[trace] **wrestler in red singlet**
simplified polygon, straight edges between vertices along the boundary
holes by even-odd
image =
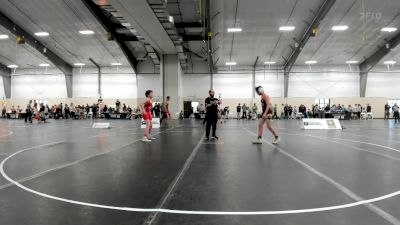
[[[142,117],[146,125],[144,132],[144,135],[142,141],[145,142],[151,142],[151,140],[155,140],[155,138],[151,136],[152,124],[152,120],[151,109],[152,105],[153,91],[151,90],[147,90],[145,94],[146,98],[146,100],[140,104],[140,106],[142,113]]]
[[[149,98],[148,97],[144,103],[144,105],[143,120],[146,121],[152,121],[151,109],[152,105],[152,99]]]

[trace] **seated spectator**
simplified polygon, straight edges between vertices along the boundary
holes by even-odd
[[[15,110],[14,104],[11,109],[11,113],[14,114],[16,113],[16,108]]]
[[[312,118],[313,116],[313,114],[311,110],[309,108],[307,111],[307,116],[308,118]]]

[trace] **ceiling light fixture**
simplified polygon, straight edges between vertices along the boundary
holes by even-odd
[[[349,27],[346,25],[336,25],[338,26],[333,26],[332,29],[334,31],[344,31],[348,29]]]
[[[355,61],[349,60],[351,61],[346,61],[347,64],[357,64],[358,62],[359,61]]]
[[[9,65],[6,67],[13,69],[18,68],[18,65],[12,64],[13,65]]]
[[[43,64],[39,64],[40,67],[49,67],[50,65],[51,64],[44,63]]]
[[[242,30],[242,28],[228,28],[227,31],[230,32],[241,32]]]
[[[384,64],[388,65],[392,65],[397,63],[397,62],[392,60],[390,61],[385,61]]]
[[[122,66],[122,63],[111,63],[112,66]]]
[[[265,62],[264,63],[264,64],[269,65],[276,64],[276,62],[274,61],[267,61]]]
[[[291,31],[295,30],[295,27],[293,26],[282,26],[278,29],[281,31]]]
[[[388,33],[394,32],[398,30],[398,28],[394,27],[385,27],[380,30],[383,32],[390,32]]]
[[[42,37],[49,36],[49,33],[47,32],[37,32],[33,34],[36,36]]]
[[[10,38],[8,37],[10,36],[3,34],[1,35],[0,36],[0,40],[6,39]]]
[[[85,66],[85,64],[83,63],[74,63],[74,66]]]
[[[314,60],[310,60],[305,62],[307,64],[317,64],[318,62]]]
[[[79,31],[80,34],[87,35],[91,35],[95,33],[94,31],[90,30],[83,30]]]
[[[228,66],[233,66],[238,64],[235,62],[226,62],[225,64]]]

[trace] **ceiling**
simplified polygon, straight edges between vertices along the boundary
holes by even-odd
[[[295,46],[295,40],[299,41],[318,9],[325,0],[211,0],[212,31],[215,36],[212,43],[214,64],[221,70],[252,66],[258,56],[258,65],[262,66],[264,61],[275,61],[282,66],[293,50],[289,45]],[[102,66],[108,66],[113,62],[120,62],[125,65],[130,65],[116,41],[107,41],[105,30],[80,0],[32,0],[28,1],[8,0],[0,0],[0,10],[30,34],[40,31],[50,32],[50,37],[36,37],[40,42],[71,65],[80,61],[90,66],[90,57]],[[363,61],[375,52],[399,32],[385,33],[380,31],[381,27],[392,26],[400,28],[400,0],[395,0],[337,0],[320,25],[316,37],[311,37],[299,55],[295,65],[303,65],[306,60],[316,60],[321,65],[344,65],[347,60]],[[37,67],[41,63],[50,63],[44,56],[28,45],[16,45],[14,37],[4,28],[0,27],[0,34],[10,34],[10,39],[0,41],[0,63],[7,65],[16,64],[23,68]],[[131,24],[135,23],[146,40],[161,54],[171,40],[164,43],[160,38],[165,31],[155,31],[162,26],[151,26],[150,22],[157,24],[158,20],[146,20],[137,15],[146,12],[128,10],[125,6],[127,13],[127,19]],[[174,18],[175,23],[193,23],[201,21],[199,0],[168,0],[167,10]],[[206,44],[202,40],[184,41],[184,51],[188,53],[189,64],[207,60]],[[146,51],[140,42],[129,42],[129,47],[134,50],[134,55],[140,59],[145,59]],[[179,30],[182,35],[202,35],[203,27],[187,27]],[[400,47],[396,47],[381,61],[400,59]],[[107,4],[116,4],[122,12],[125,5],[131,7],[129,0],[107,0]],[[333,25],[349,25],[349,30],[339,32],[330,30]],[[78,30],[92,29],[96,34],[89,36],[79,35]],[[285,25],[295,26],[295,31],[280,32],[279,27]],[[237,33],[227,33],[229,27],[241,27],[244,31]],[[237,67],[224,66],[227,61],[237,61]],[[365,3],[366,21],[362,18],[362,1]],[[136,0],[144,4],[147,0]],[[152,17],[146,10],[148,18]]]
[[[237,62],[237,66],[252,66],[259,55],[259,65],[266,61],[276,61],[278,65],[284,65],[283,57],[288,58],[292,50],[289,46],[295,44],[294,38],[299,41],[308,26],[306,22],[310,23],[314,16],[311,11],[316,12],[324,0],[283,0],[279,1],[271,0],[220,0],[213,2],[212,15],[219,13],[213,23],[214,33],[220,33],[213,42],[214,47],[220,47],[213,58],[219,58],[218,67],[226,67],[225,62],[233,61]],[[383,27],[392,26],[400,28],[400,0],[365,0],[365,11],[368,12],[365,27],[362,17],[362,0],[338,0],[321,23],[316,37],[311,37],[302,51],[296,62],[297,65],[303,65],[306,60],[316,60],[321,64],[344,64],[348,60],[354,60],[362,62],[364,58],[368,57],[384,44],[384,39],[388,40],[398,33],[384,33],[379,30]],[[330,27],[341,24],[348,25],[350,29],[340,32],[333,32]],[[289,32],[280,32],[279,27],[285,25],[295,26],[296,30]],[[227,28],[237,26],[244,30],[239,33],[228,33]],[[400,53],[400,48],[395,48],[392,53],[394,57]]]
[[[107,41],[106,32],[80,0],[31,0],[27,1],[7,0],[0,0],[0,9],[3,13],[26,31],[32,34],[39,31],[44,31],[51,34],[47,37],[37,37],[37,39],[49,49],[54,52],[64,60],[71,65],[78,62],[82,62],[91,65],[89,58],[94,59],[100,66],[108,66],[113,62],[119,62],[128,66],[128,62],[117,44],[113,41]],[[17,49],[22,49],[18,53],[18,58],[12,57],[15,53],[15,44],[14,37],[10,36],[10,41],[5,42],[0,41],[1,54],[0,61],[4,64],[11,63],[8,61],[3,61],[2,58],[9,58],[23,68],[29,68],[37,64],[38,59],[35,59],[30,51],[22,50],[31,48],[27,45],[20,45]],[[79,34],[78,30],[93,30],[96,34],[87,36]],[[4,50],[8,47],[11,51]]]

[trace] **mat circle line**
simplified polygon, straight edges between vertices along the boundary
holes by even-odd
[[[391,198],[400,195],[400,190],[378,197],[350,203],[339,205],[314,208],[287,210],[259,211],[205,211],[183,210],[176,209],[154,208],[142,208],[124,207],[105,205],[79,201],[63,198],[51,195],[34,190],[25,186],[9,177],[4,170],[4,166],[7,161],[13,157],[22,153],[26,151],[30,151],[34,149],[24,149],[16,152],[10,155],[1,161],[0,166],[0,173],[6,180],[20,188],[26,191],[39,196],[50,199],[67,203],[84,206],[106,209],[122,211],[137,212],[144,212],[148,213],[155,212],[170,214],[200,215],[234,215],[238,216],[243,215],[274,215],[297,214],[317,212],[329,211],[348,208],[359,206],[376,202]],[[387,146],[381,146],[382,148],[393,149]]]

